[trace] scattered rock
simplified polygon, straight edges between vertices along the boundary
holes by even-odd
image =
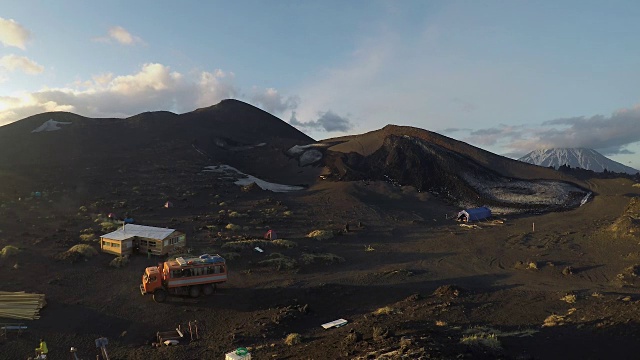
[[[413,341],[412,337],[406,336],[402,336],[399,343],[402,348],[410,346],[413,342]]]
[[[414,294],[413,294],[407,297],[404,301],[409,302],[414,302],[420,300],[421,298],[420,294],[416,294],[418,293]]]
[[[384,327],[373,327],[373,332],[372,336],[375,341],[380,341],[385,339],[389,337],[390,336],[390,332],[388,328]]]
[[[442,297],[445,296],[454,297],[458,297],[463,291],[462,289],[454,285],[444,285],[439,287],[434,291],[434,295]]]
[[[254,182],[253,182],[249,184],[241,187],[241,191],[246,192],[252,192],[258,190],[263,190]]]
[[[343,344],[346,345],[353,345],[362,340],[362,334],[358,332],[354,329],[351,329],[349,333],[347,334],[343,340]]]

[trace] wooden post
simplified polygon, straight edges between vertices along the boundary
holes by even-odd
[[[535,223],[532,223],[532,232],[535,232]]]

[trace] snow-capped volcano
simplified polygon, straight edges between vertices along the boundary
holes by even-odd
[[[519,159],[521,161],[541,166],[558,168],[563,165],[567,165],[573,168],[580,168],[597,172],[603,172],[605,169],[610,172],[634,174],[638,173],[638,170],[612,160],[592,149],[582,148],[554,148],[550,149],[541,149],[535,150],[524,156]]]

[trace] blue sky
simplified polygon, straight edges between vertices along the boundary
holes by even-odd
[[[253,104],[285,120],[316,139],[366,132],[391,124],[408,125],[434,131],[502,155],[519,156],[537,148],[562,147],[590,147],[626,165],[640,168],[640,46],[636,46],[640,29],[640,3],[616,1],[321,1],[44,1],[25,1],[5,3],[0,10],[0,125],[42,112],[64,110],[92,117],[127,117],[144,111],[167,110],[180,113],[215,104],[224,98],[235,98]]]

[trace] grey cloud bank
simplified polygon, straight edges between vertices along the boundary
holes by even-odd
[[[303,122],[299,121],[296,117],[296,113],[293,112],[290,120],[290,124],[301,128],[318,129],[330,132],[345,132],[351,130],[353,126],[349,119],[336,114],[331,111],[321,112],[320,111],[318,120]]]

